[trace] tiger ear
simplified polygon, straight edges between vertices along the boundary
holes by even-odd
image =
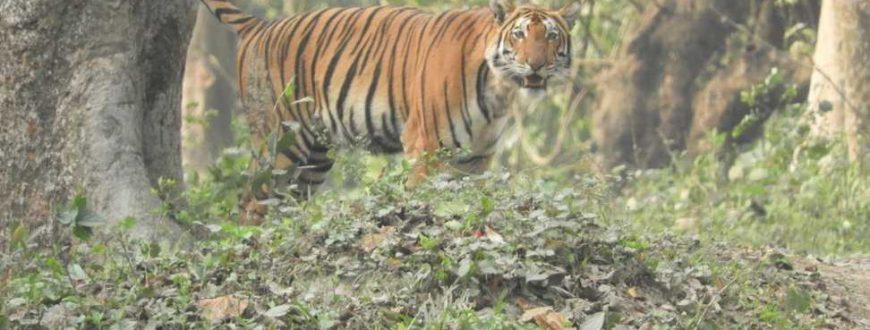
[[[498,24],[502,24],[509,15],[513,12],[515,8],[514,4],[512,0],[490,0],[490,8],[492,11]]]
[[[572,0],[561,9],[559,11],[559,15],[563,18],[570,28],[572,28],[579,17],[582,9],[582,6],[580,2]]]

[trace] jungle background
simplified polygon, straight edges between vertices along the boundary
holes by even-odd
[[[310,201],[272,200],[264,223],[254,226],[238,223],[238,195],[249,183],[250,145],[235,86],[235,36],[197,2],[160,12],[178,20],[171,29],[184,30],[170,49],[184,60],[175,78],[177,91],[151,93],[154,71],[142,70],[146,85],[141,100],[160,94],[156,106],[145,101],[142,134],[132,145],[174,140],[163,133],[149,135],[148,121],[176,128],[179,145],[151,152],[145,146],[142,180],[126,184],[132,165],[83,166],[76,156],[43,154],[40,146],[85,148],[102,142],[85,137],[89,121],[45,125],[66,114],[40,110],[44,107],[102,109],[90,101],[50,102],[67,96],[39,77],[61,74],[39,56],[18,68],[2,66],[4,117],[19,125],[0,134],[4,166],[3,221],[0,231],[0,328],[434,328],[654,329],[803,328],[870,328],[870,173],[867,169],[870,141],[870,3],[846,0],[585,0],[583,14],[573,31],[575,61],[570,78],[550,86],[547,99],[518,103],[511,111],[514,125],[490,174],[455,181],[440,177],[411,192],[402,187],[409,167],[402,159],[343,149],[327,186]],[[425,8],[434,11],[487,5],[486,1],[239,1],[234,2],[263,18],[274,18],[330,6],[393,4]],[[5,59],[20,58],[25,43],[29,29],[56,36],[59,27],[46,28],[45,18],[9,1],[1,3]],[[144,23],[142,59],[156,57],[147,45],[166,43]],[[121,211],[115,195],[124,195],[152,206],[142,211]],[[154,157],[175,152],[179,166],[153,169]],[[146,188],[147,195],[117,194],[126,188],[104,187],[102,181]],[[72,74],[72,83],[103,91],[98,79]],[[32,142],[55,126],[74,133]],[[177,120],[154,114],[148,107],[178,110]],[[17,116],[24,103],[35,103],[33,114]],[[558,9],[564,1],[542,0],[534,3]],[[63,10],[87,8],[86,1],[72,1]],[[44,165],[52,160],[73,164],[56,168]],[[132,7],[129,14],[161,10]],[[111,113],[125,98],[104,107]]]

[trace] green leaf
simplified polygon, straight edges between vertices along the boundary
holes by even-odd
[[[83,241],[87,241],[92,237],[93,233],[92,229],[90,227],[78,226],[74,226],[73,231],[73,235],[77,238]]]
[[[79,264],[70,264],[67,268],[70,277],[75,280],[84,281],[88,280],[89,278],[88,276],[83,269]]]
[[[292,100],[296,97],[294,96],[295,92],[295,86],[291,78],[291,82],[286,85],[284,90],[283,93],[284,97],[288,100]]]
[[[804,313],[810,310],[812,306],[812,298],[810,294],[802,289],[793,287],[789,289],[787,295],[785,299],[785,309],[799,313]]]
[[[827,100],[823,100],[819,102],[818,107],[819,111],[822,113],[826,113],[832,111],[834,107],[833,103]]]
[[[148,253],[149,257],[155,258],[159,257],[159,256],[161,252],[161,247],[157,242],[153,242],[149,244]]]
[[[46,266],[56,275],[60,275],[64,274],[63,267],[55,258],[49,257],[48,257],[45,262],[46,262]]]
[[[88,209],[80,209],[77,215],[75,222],[76,226],[90,227],[94,227],[104,225],[105,221],[103,217],[96,213]]]
[[[23,223],[17,222],[13,227],[11,238],[9,243],[10,247],[22,247],[26,246],[26,241],[28,233],[27,227]]]
[[[732,138],[739,138],[744,135],[749,128],[750,128],[760,120],[758,116],[754,114],[751,114],[745,117],[744,117],[740,124],[732,130]]]
[[[126,217],[123,219],[118,223],[119,227],[126,231],[132,230],[136,225],[136,220],[132,217]]]
[[[79,209],[73,208],[71,209],[65,210],[60,213],[57,218],[58,222],[64,225],[69,225],[73,224],[76,218],[78,217]]]
[[[483,196],[481,199],[482,213],[483,217],[488,215],[493,212],[495,208],[495,204],[493,200],[487,196]]]
[[[87,205],[87,200],[85,196],[80,194],[75,196],[73,202],[73,206],[74,208],[79,210],[84,209]]]

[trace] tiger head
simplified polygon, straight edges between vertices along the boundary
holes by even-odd
[[[552,78],[566,76],[571,66],[571,43],[570,32],[581,9],[581,4],[572,1],[560,10],[550,10],[532,5],[515,6],[511,0],[491,0],[490,7],[499,26],[498,37],[495,43],[489,46],[487,53],[487,61],[498,77],[512,81],[526,92],[545,92],[548,81]]]

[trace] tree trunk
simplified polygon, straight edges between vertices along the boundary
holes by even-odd
[[[634,34],[627,39],[627,44],[613,68],[603,73],[599,78],[599,101],[593,114],[593,135],[603,156],[603,164],[608,167],[625,164],[641,167],[660,167],[670,162],[669,152],[683,150],[691,122],[691,98],[694,84],[713,54],[724,49],[725,40],[734,29],[721,19],[720,11],[730,17],[739,17],[748,11],[748,1],[720,0],[701,1],[689,0],[670,0],[649,6]]]
[[[200,7],[188,55],[184,80],[182,111],[185,119],[183,125],[183,158],[186,167],[202,170],[208,167],[220,154],[226,148],[233,144],[232,121],[238,101],[236,87],[235,58],[236,36],[231,30],[221,24],[204,6]]]
[[[864,1],[824,0],[815,56],[816,69],[813,75],[809,98],[810,113],[813,119],[811,136],[825,140],[845,135],[849,152],[849,156],[852,161],[868,164],[867,158],[870,150],[870,3]]]
[[[593,112],[593,134],[603,165],[610,167],[625,165],[642,168],[666,166],[674,156],[688,149],[690,157],[708,149],[708,134],[714,130],[727,133],[734,129],[751,110],[740,101],[740,93],[763,81],[774,67],[778,67],[787,81],[806,87],[809,80],[808,70],[790,58],[785,49],[784,33],[796,21],[812,26],[816,21],[818,3],[812,0],[786,5],[780,4],[775,0],[667,0],[655,2],[648,7],[639,25],[628,38],[613,67],[599,75],[598,101]],[[764,121],[760,121],[733,144],[749,142],[760,135]],[[734,38],[735,33],[742,33],[741,38]],[[770,112],[759,115],[764,120]],[[776,108],[774,103],[767,111]]]
[[[169,219],[155,211],[161,206],[161,199],[150,192],[162,177],[182,182],[180,149],[180,87],[187,45],[194,20],[193,1],[165,0],[131,1],[53,0],[0,0],[0,107],[0,157],[4,171],[0,179],[0,219],[6,222],[16,218],[32,224],[45,223],[72,195],[82,191],[88,198],[89,206],[113,222],[129,216],[138,220],[134,235],[145,238],[167,238],[178,234],[177,226]]]

